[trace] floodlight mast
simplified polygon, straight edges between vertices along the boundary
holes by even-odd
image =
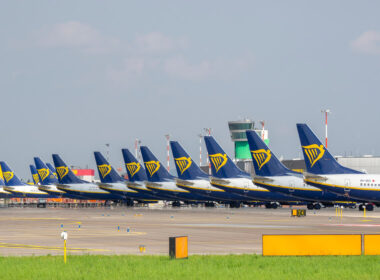
[[[325,117],[325,147],[328,148],[328,114],[332,113],[330,109],[322,109],[321,112],[324,113]]]

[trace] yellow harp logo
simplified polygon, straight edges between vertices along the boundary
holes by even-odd
[[[41,179],[41,181],[43,181],[49,176],[50,170],[46,168],[40,168],[42,169],[38,169],[37,171]]]
[[[134,162],[130,162],[132,163],[127,163],[126,166],[130,174],[131,178],[138,172],[139,172],[140,168],[141,168],[140,163]]]
[[[305,153],[311,165],[311,167],[319,160],[322,158],[325,152],[323,145],[311,144],[313,145],[306,146],[302,146],[303,150],[304,148],[304,153]]]
[[[259,168],[259,171],[271,158],[271,154],[270,150],[260,149],[259,150],[253,151],[251,151],[252,155],[256,162]]]
[[[60,166],[62,167],[57,167],[56,170],[61,180],[68,174],[69,170],[67,166]]]
[[[151,178],[154,174],[155,173],[159,170],[160,166],[160,165],[159,161],[148,161],[150,162],[145,162],[145,165],[150,175]]]
[[[37,184],[39,183],[39,178],[37,173],[32,175],[33,177],[34,183]]]
[[[181,173],[181,175],[183,174],[185,170],[186,170],[191,166],[192,162],[191,158],[189,157],[182,157],[178,158],[175,158],[175,161]]]
[[[104,178],[110,173],[112,169],[110,165],[108,164],[104,164],[102,165],[98,165],[98,169],[102,176]]]
[[[7,172],[3,172],[4,179],[5,179],[7,183],[14,177],[14,173],[10,171],[5,171]]]
[[[213,164],[216,171],[216,174],[220,169],[220,168],[224,166],[227,162],[227,156],[226,154],[216,153],[218,154],[209,155],[210,160]]]

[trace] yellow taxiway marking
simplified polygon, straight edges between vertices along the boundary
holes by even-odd
[[[362,220],[360,221],[365,222],[371,221],[373,220]]]
[[[49,246],[32,245],[22,244],[17,244],[0,242],[0,247],[6,248],[23,249],[33,249],[52,250],[63,251],[64,249],[63,247]],[[79,248],[69,248],[66,250],[74,252],[77,251],[108,251],[110,250],[101,249],[97,249]]]

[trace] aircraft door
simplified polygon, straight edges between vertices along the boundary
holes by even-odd
[[[289,187],[289,193],[294,193],[295,190],[294,187],[295,186],[294,181],[290,181],[289,185],[290,189]]]
[[[350,190],[349,186],[351,185],[350,183],[350,179],[348,179],[346,178],[344,182],[344,186],[345,186],[344,190],[345,194],[349,194]]]

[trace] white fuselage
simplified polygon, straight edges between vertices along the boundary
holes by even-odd
[[[305,182],[312,185],[322,189],[328,191],[338,194],[366,201],[380,202],[380,174],[334,174],[332,175],[317,175],[314,177],[311,175],[305,177]]]

